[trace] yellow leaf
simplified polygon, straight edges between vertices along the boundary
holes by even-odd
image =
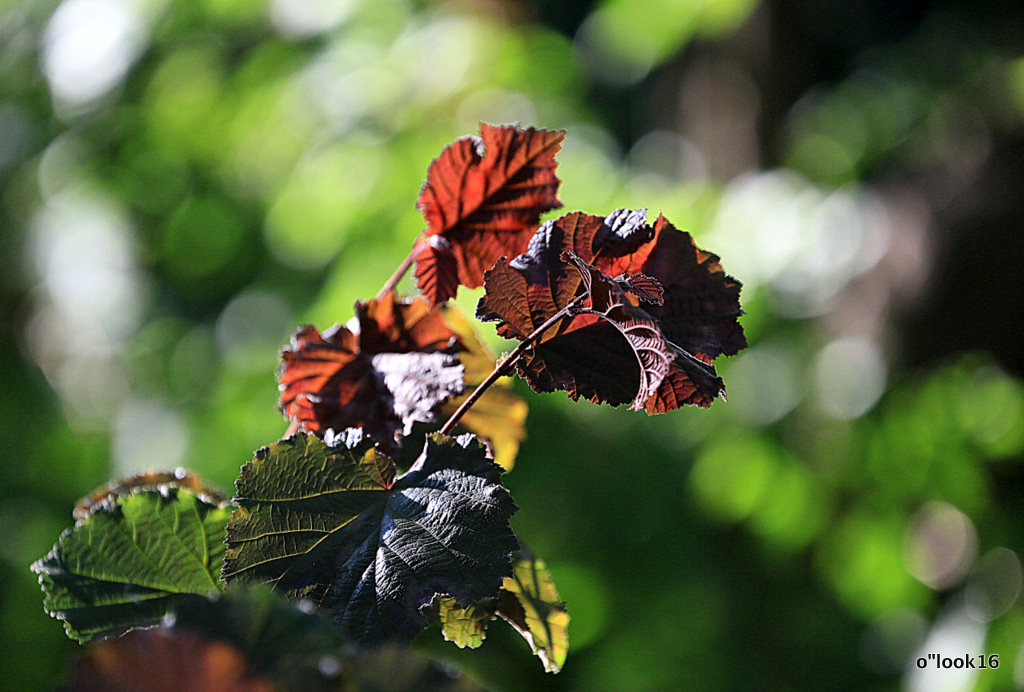
[[[506,620],[527,640],[534,652],[542,661],[547,672],[557,673],[564,663],[568,652],[568,624],[570,619],[564,603],[560,600],[551,576],[544,562],[523,549],[515,561],[513,577],[505,577],[496,613]]]

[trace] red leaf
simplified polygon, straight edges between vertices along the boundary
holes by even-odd
[[[724,398],[724,387],[711,368],[702,367],[685,358],[676,358],[661,384],[652,397],[647,400],[645,408],[649,414],[664,413],[686,405],[695,405],[708,408],[718,394]],[[697,355],[698,360],[707,361]]]
[[[427,237],[419,243],[420,250],[416,256],[416,266],[414,274],[422,294],[433,305],[445,302],[449,298],[455,296],[459,282],[458,266],[450,244],[443,236],[435,235]]]
[[[349,427],[361,427],[388,450],[394,451],[399,433],[408,432],[415,421],[432,422],[438,406],[463,390],[462,368],[453,352],[461,346],[457,335],[444,324],[439,309],[430,309],[425,300],[398,301],[392,292],[382,298],[356,305],[358,331],[339,325],[321,335],[316,328],[309,325],[302,326],[293,334],[290,347],[282,351],[282,367],[279,374],[282,412],[308,432],[322,433],[328,429],[339,431]]]
[[[484,272],[491,267],[499,256],[514,256],[524,251],[542,213],[561,206],[556,194],[560,181],[555,175],[556,160],[565,132],[480,124],[481,137],[462,138],[446,148],[431,164],[417,204],[427,222],[427,238],[443,236],[449,247],[434,243],[425,246],[417,256],[416,283],[432,306],[454,297],[457,288],[452,271],[452,261],[459,284],[472,288],[482,285]]]
[[[539,228],[527,251],[510,262],[501,259],[486,277],[486,293],[477,307],[478,318],[499,322],[499,335],[522,340],[580,294],[589,297],[592,311],[608,313],[600,325],[593,314],[578,314],[546,332],[520,362],[519,371],[538,392],[565,389],[573,398],[583,397],[616,405],[633,399],[633,408],[642,406],[650,413],[660,413],[688,404],[706,406],[725,389],[711,362],[716,355],[735,353],[747,344],[736,318],[741,314],[738,299],[740,283],[724,274],[717,257],[696,247],[689,234],[676,230],[661,215],[653,227],[646,223],[646,211],[619,210],[605,218],[579,213],[570,213]],[[562,253],[577,265],[578,273],[570,271],[561,260]]]
[[[664,288],[664,305],[650,307],[649,312],[658,320],[669,339],[694,355],[703,354],[708,363],[719,355],[734,355],[748,345],[737,319],[742,313],[739,303],[740,282],[725,273],[717,256],[698,248],[689,234],[678,230],[660,213],[653,227],[653,240],[644,247],[650,249],[641,264],[637,255],[621,273],[640,271],[658,280]],[[601,259],[595,263],[601,267]]]
[[[670,364],[675,357],[669,344],[665,341],[657,324],[642,311],[632,307],[621,288],[623,282],[611,279],[592,266],[584,262],[573,252],[567,251],[559,258],[573,262],[584,284],[584,290],[590,304],[588,313],[598,317],[615,327],[628,342],[637,359],[640,370],[639,386],[631,408],[637,411],[654,394],[669,371]],[[645,276],[645,289],[660,296],[661,287],[656,280]]]
[[[190,690],[197,692],[273,692],[277,688],[253,670],[241,652],[229,642],[211,640],[192,632],[170,633],[161,630],[133,631],[121,638],[106,641],[90,648],[76,663],[72,671],[72,689],[81,692],[129,692],[141,690],[156,692]]]
[[[710,363],[719,355],[735,355],[748,344],[737,319],[742,313],[739,303],[740,282],[725,274],[718,257],[697,247],[689,233],[678,230],[660,213],[653,226],[636,223],[644,210],[639,210],[632,219],[634,226],[621,223],[612,243],[595,244],[595,264],[608,273],[642,272],[657,279],[664,288],[663,303],[644,307],[658,323],[669,342],[680,347],[687,356],[674,359],[670,372],[654,397],[647,402],[647,413],[661,413],[686,405],[710,406],[716,395],[724,395],[724,387]],[[617,258],[610,248],[616,242],[625,245],[630,237],[647,237],[652,239],[628,254]]]
[[[619,285],[622,290],[632,293],[644,302],[656,305],[662,305],[664,301],[664,290],[660,283],[655,279],[640,273],[633,273],[626,277],[621,277],[614,279]]]

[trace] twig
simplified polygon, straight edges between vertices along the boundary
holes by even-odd
[[[404,259],[389,279],[385,283],[377,294],[376,299],[380,299],[392,291],[407,272],[413,263],[420,249],[420,244],[418,240],[414,245],[408,256]]]
[[[496,381],[508,372],[526,350],[550,328],[564,318],[572,313],[573,309],[586,297],[585,294],[576,297],[536,329],[493,369],[491,373],[478,385],[470,395],[456,410],[438,431],[442,434],[447,434],[455,426],[465,413],[483,394]],[[420,469],[425,461],[426,448],[407,471],[412,472]]]
[[[439,433],[446,434],[455,426],[464,414],[496,380],[505,375],[519,359],[526,350],[549,329],[571,313],[573,309],[585,296],[581,295],[576,297],[537,328],[508,355],[493,370],[476,388],[470,395],[456,410],[438,431]]]

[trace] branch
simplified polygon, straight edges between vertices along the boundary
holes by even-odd
[[[478,386],[456,410],[437,432],[447,435],[472,405],[482,396],[484,392],[500,378],[509,372],[525,351],[537,341],[546,331],[566,317],[575,314],[574,309],[587,297],[584,293],[576,297],[548,319],[521,342],[516,349],[506,356]],[[425,453],[420,455],[408,470],[409,472],[420,469],[425,459]]]
[[[420,248],[419,240],[417,240],[409,254],[402,262],[391,276],[385,283],[377,294],[376,299],[378,300],[382,298],[390,292],[394,290],[396,286],[408,271],[414,262]]]
[[[572,313],[577,304],[584,299],[586,295],[580,295],[573,299],[536,329],[496,366],[492,372],[486,377],[437,432],[447,434],[461,418],[464,414],[496,380],[505,375],[512,367],[526,350],[530,347],[549,329],[564,318]]]

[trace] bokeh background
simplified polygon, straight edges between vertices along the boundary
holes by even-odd
[[[1019,602],[1024,525],[1024,10],[1015,2],[832,0],[485,0],[454,2],[335,0],[0,0],[0,682],[7,690],[51,689],[76,648],[44,612],[30,562],[44,554],[68,524],[74,499],[107,480],[143,468],[187,466],[226,490],[254,449],[278,438],[286,425],[275,408],[277,353],[295,324],[345,322],[355,299],[371,296],[407,252],[423,221],[413,206],[428,163],[453,138],[475,132],[479,120],[568,130],[559,170],[565,211],[645,207],[690,231],[740,280],[750,349],[721,363],[729,403],[654,417],[529,393],[529,436],[507,481],[520,506],[515,528],[549,564],[572,615],[570,658],[560,676],[546,676],[523,642],[495,627],[481,651],[451,655],[500,690],[1003,690],[1024,688],[1024,613]],[[999,654],[997,671],[917,670],[913,660],[924,654]],[[459,304],[471,311],[476,295],[464,291]]]

